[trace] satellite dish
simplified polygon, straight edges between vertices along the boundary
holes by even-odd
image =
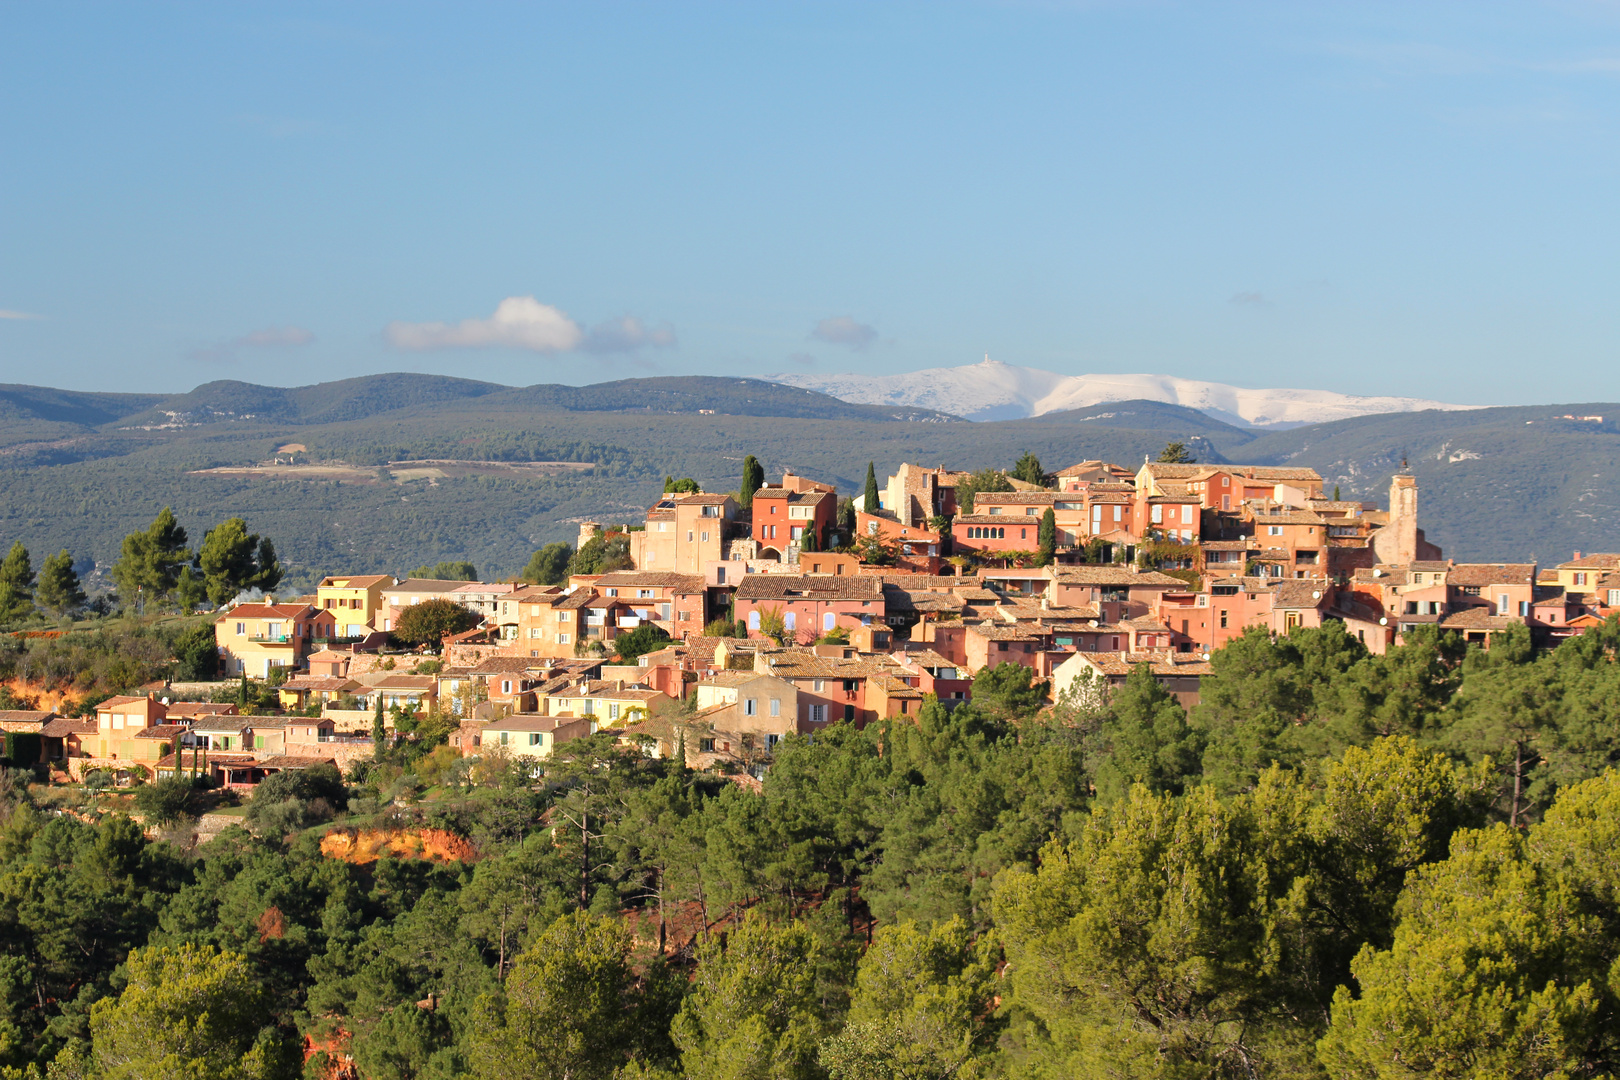
[[[1380,617],[1379,622],[1379,626],[1387,626],[1388,621],[1386,617]]]

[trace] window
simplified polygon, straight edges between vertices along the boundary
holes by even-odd
[[[1268,525],[1268,535],[1273,536],[1283,536],[1283,527],[1280,525]]]
[[[1020,529],[1020,539],[1027,539],[1027,528],[1022,528],[1024,529]]]
[[[1228,627],[1228,611],[1223,609],[1219,611],[1219,626],[1224,629]]]
[[[1116,503],[1113,508],[1113,519],[1116,523],[1122,521],[1122,515],[1123,507]]]
[[[844,707],[844,712],[843,719],[848,722],[853,722],[855,718],[855,706],[852,704],[846,704]]]
[[[710,535],[708,531],[703,531],[701,534],[701,542],[706,543],[709,541],[709,537]]]
[[[582,699],[581,704],[583,713],[588,716],[593,716],[595,713],[595,701],[588,699]]]
[[[512,680],[502,680],[501,684],[502,694],[511,694]]]
[[[1498,614],[1506,614],[1510,606],[1510,596],[1507,594],[1499,594],[1497,601],[1497,610]],[[1616,591],[1611,591],[1611,604],[1616,595]]]
[[[831,631],[835,626],[836,615],[833,611],[828,611],[823,614],[823,631]],[[1611,591],[1611,598],[1616,595],[1618,591]],[[1616,601],[1611,599],[1611,603],[1620,603],[1620,601]]]
[[[1155,504],[1151,508],[1151,521],[1156,524],[1162,523],[1162,518],[1163,506]]]
[[[1578,572],[1574,574],[1574,584],[1577,586],[1585,586],[1587,583],[1587,574],[1583,572]]]
[[[568,611],[558,611],[556,614],[557,622],[562,623],[570,621],[571,615]]]
[[[784,624],[785,630],[791,632],[796,630],[796,611],[789,610],[784,615]]]
[[[510,745],[510,733],[505,731],[500,731],[500,745],[505,746]]]
[[[758,631],[760,624],[759,611],[751,611],[748,615],[748,629]]]
[[[726,583],[726,568],[722,566],[717,568],[717,583],[722,585]]]
[[[699,740],[700,752],[707,753],[711,753],[715,752],[716,741],[711,738]]]
[[[1230,496],[1223,494],[1221,498],[1221,507],[1223,511],[1230,511]]]
[[[654,597],[654,589],[637,589],[637,598],[649,599]]]
[[[825,691],[825,681],[821,679],[815,679],[812,683],[813,690],[817,693],[821,693]]]
[[[694,534],[692,530],[688,530],[687,535],[687,543],[693,542],[694,538]],[[711,742],[713,741],[709,740]]]
[[[820,724],[826,722],[826,706],[819,704],[809,706],[809,718],[812,723]]]
[[[781,714],[781,703],[779,698],[771,698],[769,701],[769,715],[773,717],[779,717]]]
[[[541,637],[540,629],[537,627],[530,627],[528,636],[532,639],[537,639]]]
[[[543,744],[543,737],[542,733],[536,732],[531,732],[528,737],[528,744],[531,746],[539,746]]]
[[[743,700],[744,710],[744,715],[749,716],[757,715],[757,699],[753,698],[746,698]]]
[[[571,635],[567,633],[558,633],[556,636],[557,643],[566,645],[571,643]]]
[[[618,589],[610,587],[610,588],[605,589],[605,595],[612,597],[618,596]]]
[[[993,515],[1000,515],[1002,511],[1002,508],[998,506],[993,506],[989,508],[988,514]]]
[[[1520,601],[1518,613],[1520,617],[1528,617],[1530,614],[1530,602],[1526,601]]]
[[[1620,606],[1620,589],[1609,589],[1607,592],[1607,602],[1608,606]]]
[[[608,718],[611,720],[618,719],[620,714],[620,705],[617,703],[609,703],[608,708]]]
[[[240,636],[245,633],[245,623],[239,622],[236,625],[236,635]]]
[[[765,736],[765,747],[767,751],[773,751],[781,741],[782,736],[778,733],[767,733]]]

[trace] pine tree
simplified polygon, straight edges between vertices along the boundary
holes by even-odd
[[[47,557],[41,568],[36,595],[37,602],[44,608],[58,615],[64,614],[83,605],[85,598],[79,578],[74,569],[72,556],[64,549],[56,555]]]
[[[179,583],[181,569],[192,561],[186,546],[188,538],[185,530],[178,525],[171,508],[165,506],[147,530],[126,535],[122,543],[120,558],[113,566],[111,572],[125,603],[133,603],[138,595],[143,594],[149,599],[162,600],[172,595]]]
[[[1026,450],[1015,464],[1011,474],[1014,478],[1038,486],[1045,486],[1045,472],[1038,458]]]
[[[879,491],[875,475],[875,462],[869,462],[864,491],[864,511],[869,514],[877,514],[880,504]]]
[[[15,543],[0,565],[0,620],[11,621],[25,618],[32,614],[35,577],[29,553],[20,541]]]
[[[241,517],[227,520],[208,532],[198,553],[198,563],[206,596],[216,606],[224,604],[244,590],[256,588],[267,590],[279,582],[283,573],[270,540],[247,532],[246,523]]]
[[[1192,456],[1184,443],[1177,441],[1169,442],[1158,458],[1158,463],[1179,464],[1191,464],[1196,463],[1196,458]]]

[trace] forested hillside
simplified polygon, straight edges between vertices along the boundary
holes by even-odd
[[[359,1078],[849,1080],[889,1077],[1343,1078],[1605,1076],[1620,1064],[1620,863],[1619,621],[1605,627],[1540,656],[1510,635],[1487,654],[1423,632],[1385,657],[1371,657],[1336,624],[1275,639],[1256,630],[1216,653],[1202,704],[1189,715],[1141,669],[1108,700],[1085,690],[1044,713],[1026,668],[985,669],[968,704],[855,729],[841,724],[759,755],[765,781],[686,770],[601,734],[570,742],[532,768],[491,747],[466,760],[442,743],[455,722],[437,715],[398,717],[404,737],[373,762],[284,773],[256,789],[238,826],[194,851],[148,839],[116,809],[121,796],[36,789],[0,777],[1,1077],[110,1077],[325,1077],[349,1053]],[[179,779],[137,788],[133,804],[165,835],[182,841],[216,796]],[[702,735],[701,721],[671,704],[643,722]]]
[[[1555,418],[1562,413],[1610,416],[1617,407],[1590,405],[1389,415],[1260,435],[1176,406],[1134,401],[1029,420],[978,423],[845,403],[793,388],[751,380],[684,378],[630,380],[585,387],[546,386],[514,389],[466,380],[396,374],[290,390],[217,382],[182,396],[95,395],[10,386],[0,393],[0,409],[12,410],[0,430],[0,544],[18,539],[33,551],[71,550],[84,574],[111,564],[122,536],[145,525],[164,504],[193,526],[242,515],[275,540],[294,581],[338,568],[353,572],[398,572],[424,560],[468,559],[492,575],[513,573],[545,542],[572,539],[581,519],[637,523],[668,475],[693,476],[711,491],[736,488],[743,456],[754,454],[773,476],[785,467],[853,493],[873,460],[882,475],[904,461],[966,469],[1007,468],[1028,449],[1052,469],[1091,457],[1135,466],[1173,441],[1185,442],[1200,460],[1311,465],[1345,496],[1383,504],[1389,476],[1405,456],[1421,482],[1420,515],[1429,537],[1459,559],[1566,559],[1571,551],[1612,549],[1620,512],[1620,426]],[[401,477],[375,471],[388,462],[424,459],[587,462],[590,470],[545,475]],[[340,475],[306,471],[197,475],[198,470],[270,463],[284,445],[305,447],[292,461],[350,466]]]

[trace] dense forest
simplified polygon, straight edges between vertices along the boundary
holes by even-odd
[[[985,669],[969,704],[857,729],[840,724],[777,746],[763,780],[691,771],[641,753],[633,731],[580,738],[533,768],[493,751],[463,759],[442,742],[451,724],[421,716],[380,760],[266,781],[235,826],[193,851],[184,842],[202,793],[182,779],[136,789],[152,838],[114,808],[115,794],[32,787],[15,771],[0,786],[0,1077],[334,1077],[347,1052],[359,1077],[759,1078],[1604,1076],[1620,1066],[1620,679],[1620,620],[1540,655],[1522,637],[1501,638],[1488,653],[1428,633],[1379,658],[1333,625],[1276,639],[1255,630],[1215,654],[1201,704],[1188,714],[1141,669],[1111,696],[1085,686],[1049,708],[1023,667]],[[321,852],[333,830],[436,837],[455,859],[349,862]],[[654,719],[684,725],[691,717],[673,705]]]

